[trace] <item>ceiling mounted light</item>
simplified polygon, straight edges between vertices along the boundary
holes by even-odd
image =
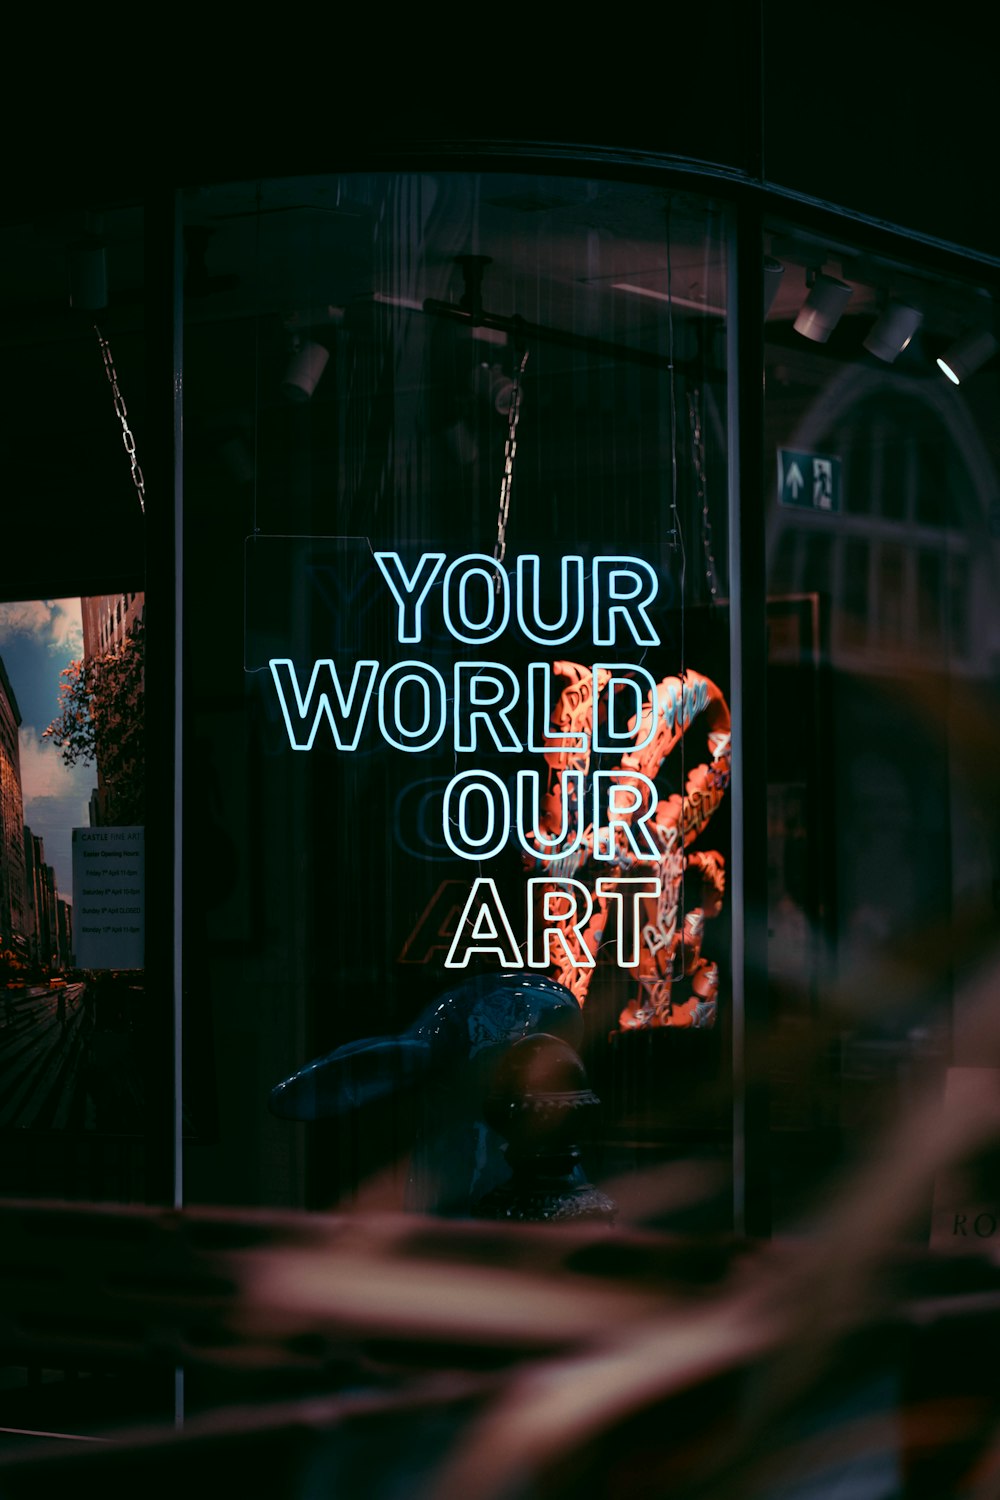
[[[891,364],[908,345],[922,321],[922,313],[910,305],[894,300],[890,300],[870,330],[863,342],[863,347],[882,361]]]
[[[490,364],[483,362],[476,366],[470,381],[471,388],[478,398],[489,403],[497,413],[504,416],[508,415],[514,391],[514,382],[499,363]]]
[[[814,342],[825,343],[836,326],[853,291],[850,285],[823,272],[815,276],[810,290],[794,322],[794,330]]]
[[[779,289],[784,272],[784,265],[778,260],[771,256],[765,256],[763,268],[763,316],[766,320]]]
[[[989,330],[967,330],[936,362],[943,373],[956,385],[977,371],[991,358],[998,348],[997,340]]]
[[[326,346],[310,340],[301,340],[295,337],[292,342],[291,354],[282,378],[281,387],[285,398],[296,404],[305,403],[311,398],[329,360],[330,352]]]

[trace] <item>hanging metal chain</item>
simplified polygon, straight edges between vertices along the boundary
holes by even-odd
[[[718,581],[713,550],[713,533],[708,509],[704,441],[700,404],[700,393],[696,388],[688,393],[688,408],[691,431],[692,450],[697,486],[697,498],[701,511],[701,524],[706,574],[710,594],[713,599],[718,595]]]
[[[143,475],[137,459],[134,437],[128,425],[126,406],[119,389],[116,371],[108,340],[103,336],[98,326],[94,324],[94,331],[97,336],[106,372],[112,391],[115,411],[121,423],[123,443],[130,460],[132,477],[136,490],[142,512],[145,512],[145,495]]]
[[[508,414],[508,430],[505,444],[504,461],[497,525],[497,537],[493,552],[493,556],[499,567],[503,562],[506,550],[506,530],[508,522],[516,445],[516,433],[519,417],[521,397],[521,382],[528,357],[526,350],[515,372]],[[500,584],[498,571],[495,588],[499,591]]]

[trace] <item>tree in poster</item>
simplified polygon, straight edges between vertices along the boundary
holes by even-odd
[[[10,947],[0,949],[0,986],[5,986],[23,981],[28,969],[28,965],[23,956]]]
[[[59,712],[41,736],[52,740],[59,750],[66,765],[97,764],[102,821],[106,826],[139,825],[145,822],[144,685],[144,627],[141,619],[133,624],[122,641],[109,650],[76,660],[61,672]]]

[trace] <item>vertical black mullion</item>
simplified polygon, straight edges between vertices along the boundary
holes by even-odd
[[[766,705],[767,659],[764,452],[763,232],[759,204],[749,194],[736,205],[730,304],[730,481],[732,504],[730,533],[731,701],[733,724],[732,810],[733,814],[732,882],[734,981],[734,1218],[737,1231],[755,1237],[768,1236],[771,1228],[768,1075]]]
[[[744,29],[742,44],[744,55],[749,61],[744,73],[745,79],[741,131],[747,143],[747,165],[750,178],[762,184],[766,181],[765,78],[765,47],[764,0],[757,0],[741,9],[741,18]]]
[[[151,1203],[174,1204],[178,1199],[179,1171],[176,1131],[181,1081],[177,1062],[180,1016],[174,997],[178,979],[175,945],[177,918],[174,873],[177,856],[175,783],[179,768],[175,742],[178,725],[174,687],[180,670],[177,549],[179,539],[175,502],[180,465],[179,437],[180,367],[177,290],[181,268],[175,195],[171,187],[159,184],[146,191],[144,219],[145,329],[147,431],[144,435],[143,469],[146,495],[146,669],[145,696],[147,765],[145,978],[148,1011],[147,1071],[146,1199]]]

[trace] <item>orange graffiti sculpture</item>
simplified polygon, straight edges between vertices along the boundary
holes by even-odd
[[[661,799],[645,824],[658,853],[637,854],[621,823],[613,820],[609,829],[588,827],[582,841],[577,834],[585,807],[576,803],[580,779],[560,775],[565,770],[589,774],[596,702],[612,674],[602,669],[595,674],[576,663],[556,661],[553,671],[566,682],[553,713],[552,735],[583,735],[581,748],[553,750],[544,755],[549,772],[538,832],[549,857],[525,856],[526,869],[551,875],[553,883],[539,887],[539,911],[549,891],[548,914],[561,893],[559,881],[570,877],[586,886],[593,903],[588,918],[578,928],[567,926],[561,952],[554,953],[550,973],[584,1004],[608,917],[609,896],[597,893],[596,880],[611,873],[657,877],[660,895],[642,899],[642,930],[636,989],[619,1015],[622,1030],[667,1026],[711,1026],[715,1020],[719,979],[717,964],[701,954],[705,920],[720,913],[725,886],[725,860],[718,851],[685,851],[705,828],[724,797],[731,775],[730,713],[721,691],[710,679],[692,670],[664,678],[629,723],[629,737],[643,747],[622,754],[615,779],[627,784],[631,772],[642,796],[626,823],[649,812],[650,793],[642,777],[652,783],[695,719],[704,713],[710,761],[696,765],[685,775],[684,792]],[[682,914],[685,879],[693,871],[701,877],[697,903]],[[611,859],[594,860],[595,836],[599,847],[611,847]],[[687,978],[683,999],[673,993],[676,980]],[[559,836],[568,853],[559,858]]]

